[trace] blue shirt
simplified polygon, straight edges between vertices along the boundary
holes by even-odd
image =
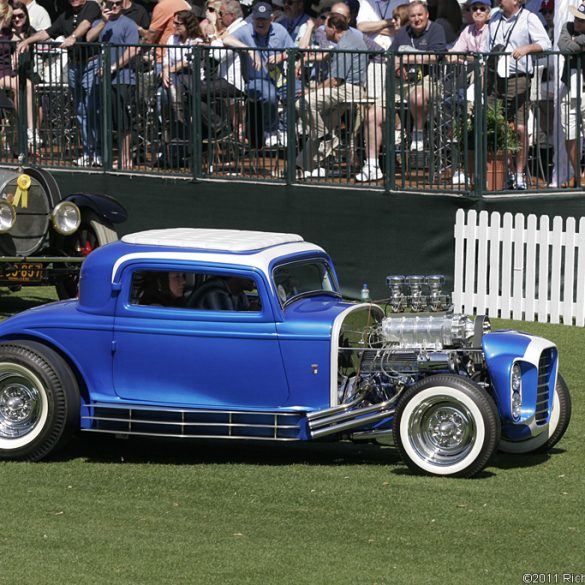
[[[279,49],[283,50],[295,47],[294,42],[284,27],[276,23],[272,23],[267,36],[262,37],[256,34],[252,23],[248,23],[232,33],[233,37],[241,42],[246,46],[251,48],[266,49]],[[274,75],[270,74],[265,64],[270,55],[274,55],[277,52],[273,50],[261,50],[261,54],[263,65],[261,71],[256,71],[250,58],[247,54],[243,54],[244,60],[244,75],[247,80],[260,78],[274,81]],[[280,64],[277,67],[281,73],[285,72],[286,61]]]
[[[416,35],[409,25],[399,29],[395,36],[390,49],[398,52],[400,47],[405,45],[410,47],[419,51],[430,53],[446,51],[446,44],[445,31],[441,25],[431,21],[430,20],[427,27],[420,35]]]
[[[331,56],[331,70],[330,77],[344,80],[347,84],[365,86],[366,82],[366,73],[368,61],[368,53],[359,53],[359,51],[367,51],[367,47],[360,32],[349,29],[344,33],[336,47],[335,51],[344,51],[337,54],[334,52]]]
[[[138,28],[135,22],[123,15],[118,18],[107,22],[99,35],[99,42],[113,45],[110,50],[110,60],[111,64],[116,64],[125,51],[127,47],[121,45],[137,45],[139,42],[139,37]],[[136,75],[132,59],[123,69],[119,69],[112,78],[112,84],[125,84],[136,85]],[[101,19],[93,22],[92,28],[96,27],[101,21]]]

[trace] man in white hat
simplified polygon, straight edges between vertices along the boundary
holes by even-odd
[[[530,55],[551,49],[551,42],[539,17],[524,7],[524,0],[501,0],[500,5],[501,10],[492,17],[489,24],[489,33],[486,37],[482,52],[495,52],[498,56],[496,73],[489,74],[488,84],[492,82],[491,100],[499,99],[504,101],[504,110],[509,122],[513,122],[520,139],[520,147],[514,162],[510,164],[512,179],[512,189],[526,190],[524,171],[527,157],[527,137],[526,122],[528,113],[530,90],[530,81],[533,71],[533,62]]]

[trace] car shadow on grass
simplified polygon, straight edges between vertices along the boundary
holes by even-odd
[[[528,468],[542,465],[552,457],[556,456],[565,452],[565,450],[560,448],[554,448],[545,453],[514,454],[506,453],[497,453],[491,463],[490,466],[503,470]]]
[[[378,465],[389,465],[399,463],[401,458],[395,448],[368,443],[353,443],[348,441],[334,442],[308,442],[282,443],[266,441],[195,440],[187,441],[168,439],[154,439],[131,437],[127,439],[119,439],[109,436],[99,436],[80,433],[61,451],[49,459],[53,461],[65,461],[80,458],[92,463],[120,463],[139,464],[150,463],[176,465],[212,464],[245,464],[277,466],[295,464],[336,466],[357,464]]]
[[[55,299],[40,295],[35,295],[23,297],[14,295],[10,293],[5,289],[0,289],[0,320],[34,307],[54,301]]]

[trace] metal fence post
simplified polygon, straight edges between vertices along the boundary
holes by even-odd
[[[193,84],[191,98],[191,115],[192,121],[191,126],[193,130],[190,137],[192,159],[191,164],[192,178],[197,179],[202,176],[202,134],[201,105],[200,101],[201,97],[201,79],[200,72],[202,55],[200,46],[195,46],[193,50],[192,61],[192,76]],[[206,79],[209,79],[210,73],[207,59],[205,65],[206,75]],[[208,149],[213,147],[210,139],[208,142]],[[208,133],[211,131],[208,126]]]
[[[27,109],[26,105],[27,103],[26,89],[27,91],[27,82],[26,73],[24,65],[25,55],[19,53],[18,58],[18,76],[19,86],[17,99],[21,107],[18,108],[18,151],[24,158],[24,162],[27,163],[29,158],[27,128],[28,130]]]
[[[287,124],[286,169],[286,184],[291,185],[295,183],[296,179],[296,159],[295,155],[296,133],[296,111],[295,106],[296,100],[295,89],[296,71],[295,66],[297,59],[301,60],[301,54],[299,49],[295,48],[288,51],[287,58],[287,102],[286,106],[287,114]]]
[[[385,94],[386,108],[385,131],[386,140],[385,149],[386,155],[385,159],[384,180],[384,192],[388,193],[395,188],[396,158],[396,142],[394,138],[396,130],[396,105],[395,100],[396,80],[394,62],[394,54],[387,50],[384,57],[386,66],[384,70],[385,80]],[[371,140],[375,137],[368,137]],[[375,102],[371,107],[375,107]]]
[[[487,71],[485,65],[485,55],[478,55],[479,58],[474,61],[474,87],[473,136],[475,157],[472,163],[474,180],[473,193],[475,197],[480,197],[485,193],[486,187],[485,166],[484,162],[487,151],[487,125],[485,111],[485,106],[487,103],[487,86],[489,73],[486,74],[485,79],[482,78],[482,71]],[[468,153],[468,132],[465,131],[464,136],[466,143],[465,153]]]
[[[102,151],[103,167],[104,171],[108,171],[112,169],[113,159],[113,144],[112,103],[112,99],[111,44],[106,43],[102,45],[102,73],[100,86],[101,102],[104,106],[100,109],[102,113],[100,122],[102,137]],[[90,112],[87,115],[98,115]]]

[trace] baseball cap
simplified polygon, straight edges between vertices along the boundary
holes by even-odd
[[[471,0],[468,2],[468,6],[471,6],[479,4],[492,8],[492,4],[491,0]]]
[[[265,2],[258,2],[253,6],[252,13],[253,18],[258,18],[269,19],[272,15],[272,9],[271,5]]]
[[[580,19],[585,20],[585,4],[581,3],[578,7],[570,6],[569,9],[574,16],[575,18],[579,18]]]

